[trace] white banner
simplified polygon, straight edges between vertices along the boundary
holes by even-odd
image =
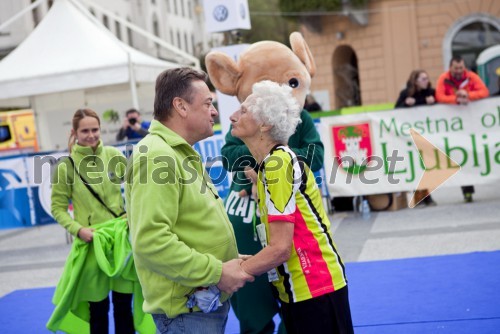
[[[231,124],[230,117],[235,111],[239,109],[240,104],[236,96],[232,96],[224,94],[218,90],[216,91],[217,97],[217,106],[219,114],[219,119],[221,124],[222,134],[224,137],[229,130]],[[240,54],[248,48],[250,44],[243,43],[239,44],[213,48],[212,50],[222,52],[230,56],[237,64]]]
[[[207,32],[221,32],[239,29],[251,29],[250,16],[247,0],[204,0],[203,5],[206,28]]]
[[[328,188],[333,196],[350,196],[415,190],[425,169],[410,135],[410,129],[413,128],[463,168],[457,174],[446,182],[444,186],[474,185],[500,181],[500,98],[489,98],[464,106],[446,105],[442,104],[377,112],[321,118],[320,132],[325,148],[325,168]],[[449,160],[435,158],[434,160],[424,162],[428,169],[436,169],[440,170],[453,168]],[[432,156],[436,157],[438,153],[434,152]]]

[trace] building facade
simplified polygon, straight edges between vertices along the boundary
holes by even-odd
[[[328,96],[330,110],[348,106],[377,104],[395,102],[400,90],[404,88],[411,71],[417,69],[423,69],[427,71],[434,87],[439,75],[448,68],[452,55],[461,55],[469,68],[475,70],[476,66],[475,61],[480,52],[490,46],[500,44],[500,1],[488,0],[369,0],[366,7],[357,12],[322,15],[317,18],[320,24],[302,26],[302,31],[315,59],[318,70],[311,87],[312,92]]]
[[[221,45],[222,38],[221,34],[213,34],[205,33],[202,0],[110,0],[103,2],[79,0],[96,18],[121,40],[131,46],[151,55],[167,60],[176,61],[175,56],[152,41],[145,38],[106,14],[106,10],[145,30],[166,42],[191,55],[198,57],[209,51],[212,47]],[[46,0],[0,33],[0,59],[9,53],[29,35],[51,7],[55,0]],[[36,1],[34,0],[1,0],[0,5],[0,22],[4,22],[23,9]]]

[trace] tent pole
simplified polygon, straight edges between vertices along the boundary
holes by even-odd
[[[138,99],[136,82],[135,75],[132,62],[131,60],[131,56],[129,52],[127,52],[128,63],[129,73],[129,77],[130,89],[132,97],[133,108],[139,110],[139,103]]]
[[[41,144],[40,126],[38,114],[36,105],[36,101],[35,96],[30,96],[29,99],[30,108],[32,109],[34,116],[35,127],[36,131],[37,143],[39,150],[43,150],[42,143]]]

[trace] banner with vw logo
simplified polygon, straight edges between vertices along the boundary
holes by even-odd
[[[203,3],[206,26],[207,32],[220,32],[238,29],[251,29],[250,17],[247,0],[204,0]]]

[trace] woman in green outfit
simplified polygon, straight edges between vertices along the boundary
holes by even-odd
[[[79,315],[89,323],[90,333],[108,333],[109,292],[111,289],[114,312],[115,333],[135,333],[132,311],[132,294],[135,284],[121,276],[110,277],[101,270],[102,261],[95,251],[96,245],[92,245],[98,225],[109,221],[124,214],[124,203],[121,193],[121,181],[125,172],[125,159],[121,152],[113,147],[103,145],[100,139],[100,119],[92,109],[78,109],[73,117],[69,147],[70,155],[68,159],[64,159],[58,164],[56,172],[53,176],[51,210],[55,220],[71,234],[90,246],[80,267],[82,268],[78,278],[78,283],[72,286],[71,292],[74,296],[72,308],[68,313]],[[57,308],[48,325],[49,329],[62,329],[69,318],[65,315],[66,320],[53,319],[57,312]],[[68,258],[67,269],[70,261],[81,248],[74,247]],[[114,238],[105,248],[110,247],[112,253],[122,246],[114,245]],[[73,203],[74,219],[68,212],[69,201]],[[57,289],[66,284],[63,274]],[[126,219],[116,219],[116,224],[126,224]],[[88,303],[88,309],[82,305],[82,301]],[[58,299],[58,289],[53,300]],[[82,308],[87,310],[79,312]]]

